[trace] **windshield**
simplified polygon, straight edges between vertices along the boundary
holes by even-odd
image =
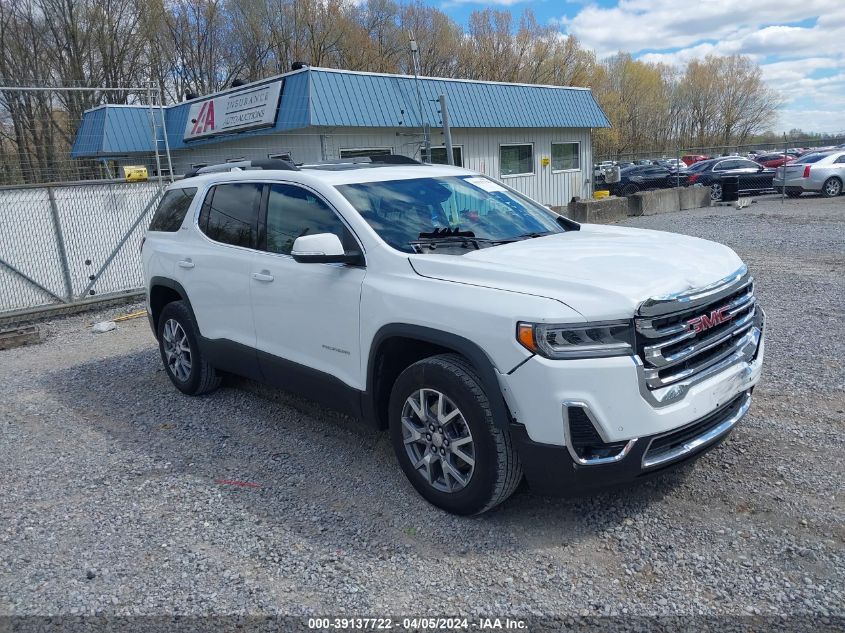
[[[484,176],[460,176],[456,177],[422,178],[338,185],[337,188],[383,240],[396,249],[407,252],[416,252],[415,244],[421,239],[448,239],[449,231],[465,236],[469,234],[488,243],[501,243],[565,231],[556,221],[553,213]],[[443,237],[434,237],[438,230]]]

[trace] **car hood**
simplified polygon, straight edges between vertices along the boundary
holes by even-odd
[[[631,318],[642,301],[705,286],[729,276],[742,266],[742,261],[730,248],[714,242],[672,233],[622,227],[583,224],[581,229],[474,251],[462,256],[427,254],[409,256],[412,267],[421,276],[545,297],[561,302],[580,313],[588,320]]]

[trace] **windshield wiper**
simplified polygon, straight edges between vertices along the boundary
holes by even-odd
[[[487,246],[494,246],[513,242],[517,240],[511,239],[496,240],[472,236],[443,236],[434,238],[423,238],[409,241],[408,244],[417,247],[427,247],[431,250],[434,250],[438,244],[453,245],[468,247],[473,246],[476,250],[480,249],[482,245]]]
[[[449,228],[435,229],[430,232],[421,232],[416,240],[410,240],[407,244],[417,247],[427,246],[431,251],[436,248],[438,244],[461,245],[465,247],[473,246],[477,251],[482,245],[489,246],[499,245],[516,241],[513,239],[496,240],[488,238],[476,237],[472,231],[461,231],[459,227]]]
[[[551,231],[541,231],[539,232],[531,232],[519,235],[517,239],[529,239],[547,236],[555,233]]]

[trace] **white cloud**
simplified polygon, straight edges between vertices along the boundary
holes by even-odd
[[[813,78],[812,74],[818,71],[836,71],[845,69],[845,0],[800,0],[796,3],[777,0],[756,0],[744,4],[729,0],[712,0],[681,6],[677,0],[619,0],[618,6],[606,8],[591,4],[571,18],[560,18],[557,22],[569,33],[576,35],[584,45],[595,50],[600,57],[612,54],[620,50],[632,53],[642,60],[679,66],[708,55],[743,54],[760,63],[764,79],[784,97],[785,104],[774,127],[778,131],[799,127],[806,130],[837,132],[845,130],[845,74],[837,72],[832,75]],[[814,19],[815,23],[808,27],[794,24]]]
[[[690,47],[706,40],[725,42],[744,39],[771,25],[780,25],[803,20],[809,17],[842,14],[845,4],[842,0],[804,0],[797,2],[785,2],[781,0],[757,0],[746,3],[738,3],[734,0],[710,0],[690,5],[673,0],[620,0],[616,7],[605,8],[590,4],[571,18],[561,18],[557,21],[602,57],[622,49],[633,53],[651,49],[661,50]]]
[[[842,110],[785,109],[780,113],[779,124],[774,130],[778,132],[787,132],[793,129],[800,129],[805,131],[826,132],[845,136],[845,122],[842,115]]]

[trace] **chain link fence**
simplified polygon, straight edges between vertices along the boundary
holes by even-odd
[[[845,143],[845,136],[838,137],[793,139],[779,140],[775,142],[767,142],[743,144],[695,146],[672,146],[654,149],[627,149],[609,153],[595,153],[595,163],[608,162],[632,162],[646,160],[664,160],[679,159],[685,156],[704,156],[710,158],[737,156],[746,157],[782,153],[786,151],[798,151],[839,145]]]
[[[836,138],[788,139],[776,142],[736,145],[676,148],[669,150],[636,150],[616,152],[612,155],[597,155],[593,168],[594,190],[607,190],[611,195],[627,196],[644,190],[701,185],[711,187],[713,201],[721,200],[725,177],[735,178],[739,194],[745,196],[764,195],[774,193],[773,180],[776,168],[815,150],[831,148],[845,143],[845,136]],[[707,159],[721,159],[715,162]]]
[[[149,223],[161,191],[156,182],[130,183],[122,181],[91,181],[75,183],[0,188],[0,316],[49,305],[70,305],[92,297],[110,297],[139,291],[144,284],[139,249],[142,236]]]
[[[170,164],[163,140],[165,132],[158,91],[151,87],[119,88],[0,86],[0,322],[50,306],[71,306],[97,298],[118,297],[137,293],[144,284],[138,247],[164,185],[170,182],[170,175],[161,167]],[[79,157],[73,149],[81,146],[94,147],[104,139],[84,136],[83,114],[103,102],[115,100],[148,106],[148,114],[136,132],[139,142],[146,143],[149,152],[132,156],[131,163],[148,167],[152,179],[147,182],[128,182],[121,178],[123,161],[114,156]]]

